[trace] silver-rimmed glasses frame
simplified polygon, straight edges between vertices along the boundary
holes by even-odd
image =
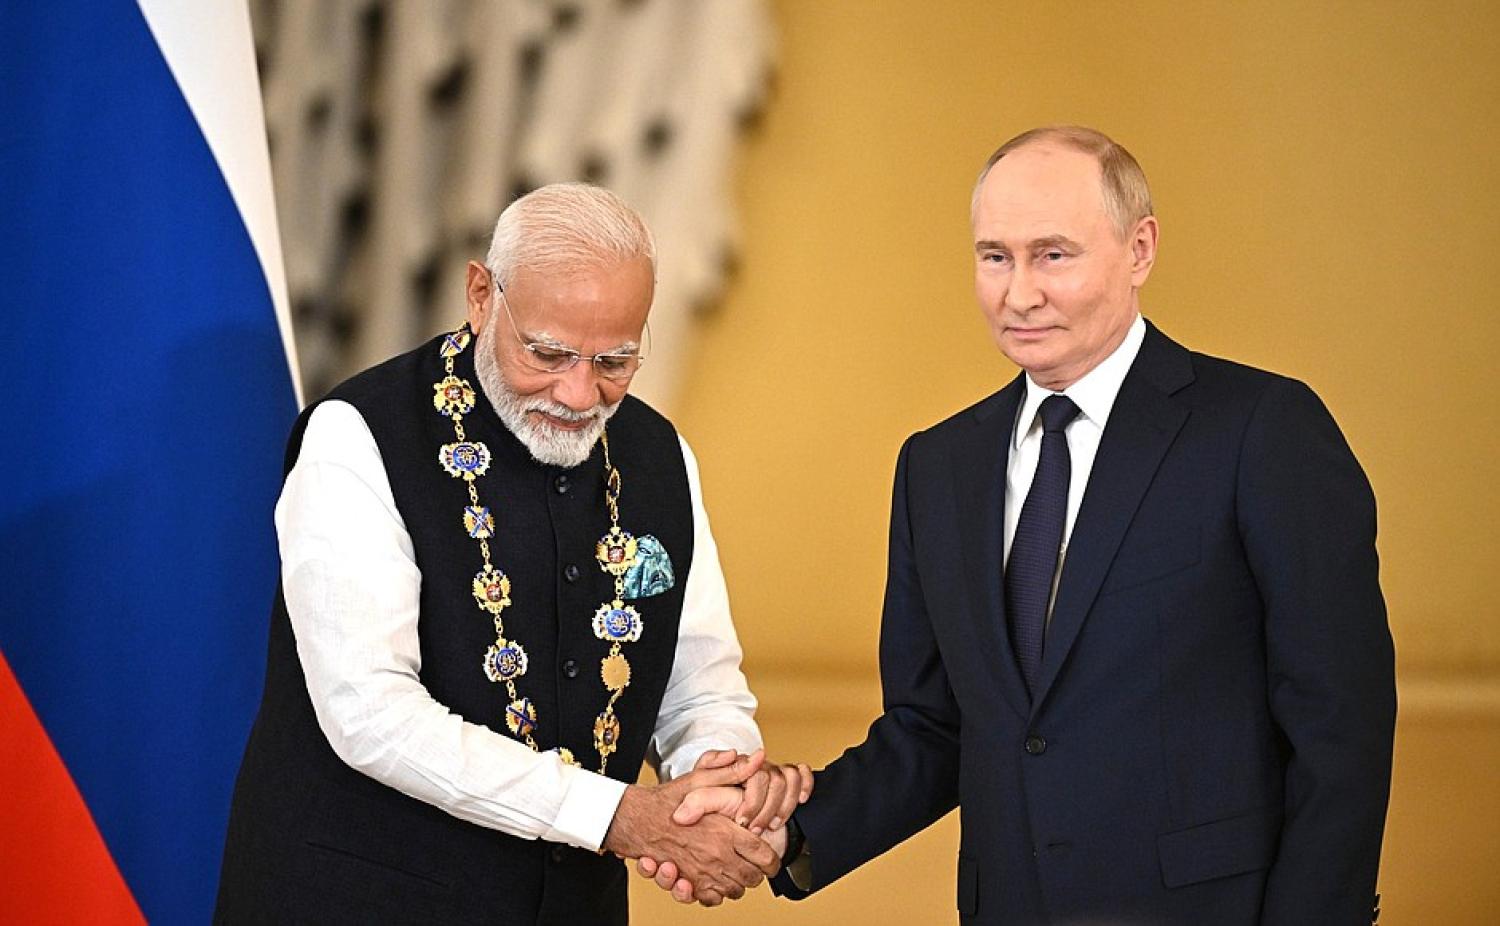
[[[632,378],[646,358],[646,351],[618,351],[587,355],[563,344],[529,341],[520,332],[509,306],[509,301],[503,289],[496,283],[496,292],[505,304],[505,313],[518,344],[523,348],[522,361],[529,368],[539,372],[560,374],[572,369],[579,361],[586,360],[591,362],[597,375],[612,382]],[[650,344],[649,320],[644,327],[646,346]]]

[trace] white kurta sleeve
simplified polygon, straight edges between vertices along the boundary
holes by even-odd
[[[316,407],[309,421],[297,462],[287,479],[275,512],[285,599],[317,721],[336,754],[352,767],[389,786],[465,820],[524,838],[540,838],[594,850],[600,847],[626,785],[564,763],[553,753],[535,753],[522,743],[465,720],[434,699],[422,683],[418,625],[421,575],[373,436],[359,413],[349,404],[331,400]],[[739,654],[723,603],[721,625],[727,628],[734,659],[725,668],[724,644],[694,643],[702,629],[684,635],[688,652],[679,644],[679,668],[708,660],[723,685],[731,671],[738,685],[736,722],[753,733],[748,711],[754,706],[738,670]],[[678,683],[675,736],[695,739],[707,691],[697,682]],[[723,597],[721,574],[716,595]]]
[[[689,484],[694,523],[694,548],[686,585],[675,658],[652,741],[653,750],[660,758],[661,777],[671,779],[688,772],[704,750],[732,748],[746,754],[762,746],[762,737],[753,717],[757,705],[741,669],[742,652],[732,622],[725,579],[703,501],[698,463],[686,441],[680,439]]]

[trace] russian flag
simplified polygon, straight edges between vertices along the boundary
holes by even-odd
[[[277,570],[272,520],[283,441],[299,404],[248,8],[243,0],[5,0],[0,7],[0,381],[0,734],[0,921],[11,923],[202,923],[211,917],[232,785],[262,684],[267,621]]]

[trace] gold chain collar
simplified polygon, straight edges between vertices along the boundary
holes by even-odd
[[[494,513],[480,502],[476,481],[487,473],[492,457],[484,443],[468,440],[463,425],[464,416],[474,411],[477,394],[470,383],[454,374],[454,361],[474,340],[467,324],[444,336],[439,348],[444,364],[445,377],[433,385],[435,410],[453,422],[456,442],[442,445],[437,458],[445,471],[465,482],[469,503],[464,509],[462,520],[467,535],[478,542],[483,565],[471,582],[471,593],[479,608],[491,615],[497,638],[483,656],[483,671],[491,681],[505,685],[509,700],[504,719],[509,730],[535,751],[541,751],[533,735],[539,722],[534,702],[518,693],[517,682],[528,670],[527,654],[519,642],[506,637],[502,614],[511,603],[511,580],[493,564],[489,541],[495,534]],[[638,610],[623,601],[625,576],[637,560],[638,540],[620,527],[618,505],[622,482],[619,470],[612,464],[607,431],[601,437],[606,477],[605,500],[612,526],[596,545],[595,555],[601,569],[614,577],[614,597],[594,611],[593,628],[596,637],[610,644],[609,652],[600,662],[600,678],[609,695],[605,708],[595,718],[592,741],[600,757],[599,772],[605,775],[609,756],[617,750],[622,728],[614,707],[631,679],[631,666],[621,651],[623,644],[639,640],[644,625]],[[570,750],[559,746],[557,751],[564,762],[579,765]]]

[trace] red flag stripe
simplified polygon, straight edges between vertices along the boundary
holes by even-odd
[[[32,924],[145,924],[145,919],[114,862],[78,790],[5,659],[0,652],[0,804],[0,921]]]

